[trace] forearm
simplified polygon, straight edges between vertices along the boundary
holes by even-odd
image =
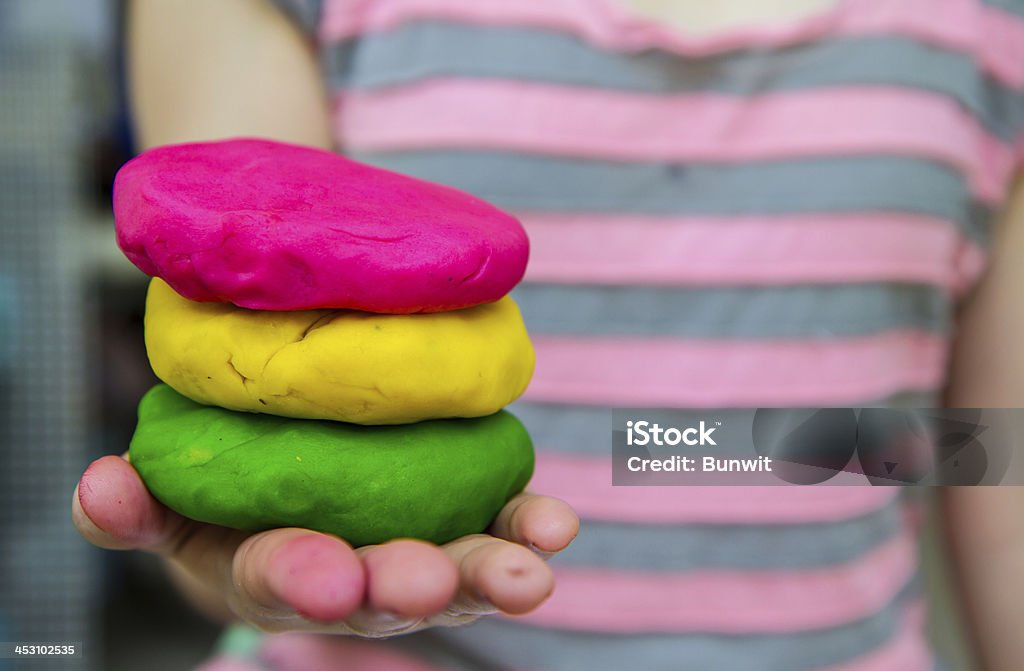
[[[1015,671],[1024,667],[1024,557],[1024,487],[951,487],[941,491],[943,520],[966,619],[985,671]],[[951,365],[951,378],[945,401],[950,408],[1024,407],[1024,352],[1019,345],[1024,336],[1024,313],[1021,309],[1020,287],[1024,284],[1024,176],[1016,180],[1002,215],[993,224],[989,272],[959,313]]]
[[[143,148],[164,144],[238,137],[259,137],[325,148],[332,146],[327,100],[313,51],[293,25],[268,2],[257,0],[135,0],[129,4],[127,45],[129,91],[137,142]]]
[[[1024,487],[951,487],[942,489],[940,499],[951,559],[967,625],[983,671],[1017,671],[1024,666],[1024,579],[1024,514]]]

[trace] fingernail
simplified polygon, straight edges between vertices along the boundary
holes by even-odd
[[[83,511],[88,515],[87,507],[87,498],[91,497],[92,489],[93,465],[90,465],[85,471],[81,477],[77,488],[79,503],[82,507]]]
[[[466,607],[462,610],[465,614],[480,615],[488,615],[498,613],[499,609],[494,605],[492,599],[480,590],[476,590],[473,595],[473,605],[470,607]]]
[[[373,614],[369,619],[376,624],[389,624],[405,620],[407,618],[403,618],[396,613],[389,611],[380,611]]]
[[[90,510],[95,497],[94,491],[90,482],[89,471],[85,472],[76,488],[79,506],[81,512],[88,524],[91,524],[99,532],[105,534],[109,534],[108,530],[101,526],[94,517],[94,511]]]
[[[366,619],[366,623],[368,627],[376,631],[385,632],[395,631],[409,627],[414,620],[390,611],[378,611],[370,615]]]

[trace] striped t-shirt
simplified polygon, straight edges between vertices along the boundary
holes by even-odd
[[[608,0],[278,0],[316,43],[331,101],[338,149],[359,160],[467,190],[521,217],[532,241],[525,283],[515,293],[538,351],[536,375],[523,400],[513,406],[539,446],[533,490],[563,498],[582,515],[582,531],[570,549],[551,560],[558,581],[551,600],[528,617],[490,617],[468,627],[419,633],[390,642],[338,641],[338,669],[685,669],[743,671],[915,671],[934,668],[925,637],[914,525],[894,488],[846,487],[611,487],[610,408],[936,404],[945,381],[954,308],[984,270],[990,222],[1017,168],[1024,125],[1024,3],[1013,0],[843,0],[807,18],[695,38]],[[264,655],[315,654],[319,643],[302,636],[266,641]]]

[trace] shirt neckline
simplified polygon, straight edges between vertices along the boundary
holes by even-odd
[[[661,48],[684,54],[697,56],[740,48],[777,46],[811,39],[838,29],[858,5],[877,4],[879,0],[837,0],[820,10],[794,17],[749,24],[739,24],[699,34],[691,33],[638,11],[620,0],[595,0],[609,29],[626,34],[623,42],[629,50],[641,50],[647,48]]]

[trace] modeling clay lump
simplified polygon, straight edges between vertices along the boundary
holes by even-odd
[[[495,301],[508,293],[523,276],[528,256],[527,236],[517,219],[464,192],[366,165],[323,150],[262,140],[245,139],[157,147],[124,164],[114,182],[114,211],[118,243],[128,258],[146,274],[164,279],[182,296],[196,301],[225,302],[248,308],[270,310],[349,308],[381,313],[440,312]]]

